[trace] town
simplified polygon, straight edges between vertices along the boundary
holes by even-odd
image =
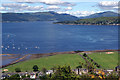
[[[22,72],[20,68],[15,68],[14,72],[9,72],[9,70],[5,68],[3,69],[2,74],[1,80],[22,80],[20,79],[25,80],[73,80],[77,79],[81,80],[82,79],[84,80],[85,78],[91,80],[96,79],[94,80],[99,79],[104,79],[109,80],[111,79],[118,80],[119,76],[120,69],[120,65],[117,66],[113,69],[103,69],[101,68],[102,66],[87,55],[90,53],[79,54],[79,52],[78,55],[80,55],[85,61],[85,63],[79,62],[79,66],[75,66],[77,67],[75,69],[71,69],[71,66],[67,65],[59,66],[55,66],[49,70],[45,69],[47,68],[42,68],[42,70],[39,70],[39,67],[36,65],[34,65],[32,69],[34,71],[29,72],[31,71],[26,71]],[[114,52],[107,52],[107,54],[111,54]]]

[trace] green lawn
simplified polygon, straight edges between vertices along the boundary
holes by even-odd
[[[89,58],[90,57],[96,62],[101,65],[102,68],[105,69],[113,69],[117,66],[118,62],[118,52],[114,52],[114,54],[107,54],[104,52],[100,53],[102,54],[98,53],[95,53],[89,54]]]
[[[36,59],[22,62],[12,65],[14,66],[9,66],[8,68],[11,73],[12,70],[12,73],[15,69],[16,68],[21,68],[22,71],[27,71],[25,70],[29,71],[33,71],[32,70],[33,65],[38,65],[40,71],[43,67],[44,67],[48,69],[52,68],[53,66],[64,65],[70,65],[72,69],[73,68],[77,68],[75,67],[79,65],[79,62],[83,62],[84,63],[85,62],[79,55],[75,54],[60,54],[62,55],[57,55],[46,57]]]
[[[55,66],[62,65],[67,65],[71,66],[71,68],[75,69],[77,65],[78,67],[79,63],[80,62],[84,63],[85,61],[77,54],[60,54],[58,55],[57,55],[46,57],[35,59],[22,62],[6,67],[9,69],[9,72],[14,72],[15,68],[21,68],[22,71],[27,71],[25,70],[29,71],[33,71],[32,70],[33,65],[38,65],[40,71],[43,67],[44,67],[48,69],[49,69]],[[116,52],[113,54],[107,54],[104,52],[103,51],[100,55],[100,53],[96,53],[88,54],[89,56],[90,57],[96,62],[101,65],[102,68],[105,69],[113,69],[117,66],[118,60],[118,53]]]

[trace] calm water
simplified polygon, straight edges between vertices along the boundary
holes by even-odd
[[[58,52],[67,51],[82,50],[86,51],[91,50],[95,50],[114,49],[118,49],[118,26],[105,26],[89,25],[66,25],[52,24],[52,22],[50,22],[44,21],[46,22],[40,21],[42,22],[28,22],[10,23],[3,23],[3,43],[3,53],[12,53],[16,54],[21,53],[19,54],[36,53],[43,53]]]

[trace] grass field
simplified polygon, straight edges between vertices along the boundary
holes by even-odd
[[[103,69],[113,69],[117,66],[118,62],[118,52],[114,52],[114,54],[107,54],[104,52],[100,53],[95,53],[89,54],[90,59],[91,58],[96,62],[101,65]]]
[[[12,72],[16,69],[14,68],[21,68],[22,71],[27,71],[25,70],[30,71],[32,71],[32,67],[35,65],[38,65],[40,71],[43,67],[44,67],[48,69],[52,68],[53,66],[64,65],[70,65],[72,69],[73,68],[77,68],[75,67],[79,65],[79,62],[84,62],[84,61],[79,55],[75,54],[60,54],[62,55],[57,55],[46,57],[41,58],[27,61],[21,62],[8,67],[9,71]]]
[[[78,67],[79,63],[80,62],[84,62],[82,63],[86,62],[77,54],[59,54],[61,55],[57,55],[46,57],[40,58],[32,60],[30,60],[18,63],[11,66],[6,67],[9,69],[9,72],[14,72],[15,68],[21,68],[22,71],[27,71],[25,70],[30,71],[32,71],[32,67],[35,65],[38,65],[40,71],[43,67],[44,67],[48,69],[49,69],[55,66],[62,65],[67,65],[71,66],[71,68],[75,69],[77,65]],[[101,65],[102,68],[105,69],[113,69],[117,66],[118,60],[118,53],[116,52],[113,53],[115,54],[107,54],[104,52],[100,53],[96,53],[88,54],[89,56],[90,57],[96,62]]]

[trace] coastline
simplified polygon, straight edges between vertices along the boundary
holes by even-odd
[[[37,54],[27,54],[23,56],[22,56],[16,60],[8,64],[0,66],[0,68],[4,68],[11,65],[24,61],[29,60],[35,59],[39,58],[44,57],[52,56],[60,54],[72,54],[83,53],[87,53],[100,52],[107,52],[120,51],[120,49],[116,50],[112,49],[109,49],[105,50],[100,50],[86,51],[74,51],[60,52],[47,53]],[[7,55],[17,55],[17,54],[2,54],[2,56]],[[18,56],[19,55],[21,54],[18,54]],[[14,57],[13,56],[13,58],[14,58]]]
[[[70,24],[58,23],[53,23],[53,24],[66,25],[99,25],[97,26],[102,25],[107,25],[114,26],[112,25],[116,26],[119,26],[120,24]],[[22,22],[20,23],[29,22],[37,22],[35,21],[3,21],[0,23],[19,23]],[[52,21],[51,19],[50,21]]]
[[[3,21],[0,23],[17,23],[22,22],[20,23],[29,22],[37,22],[35,21]],[[50,21],[55,21],[53,20],[47,20]],[[43,21],[47,21],[45,20],[40,20]]]
[[[99,26],[100,25],[101,27],[101,24],[66,24],[62,23],[64,24],[60,23],[53,23],[53,24],[66,25],[98,25]],[[105,25],[115,26],[119,26],[120,24],[107,24]],[[103,25],[103,24],[102,23],[102,25]]]

